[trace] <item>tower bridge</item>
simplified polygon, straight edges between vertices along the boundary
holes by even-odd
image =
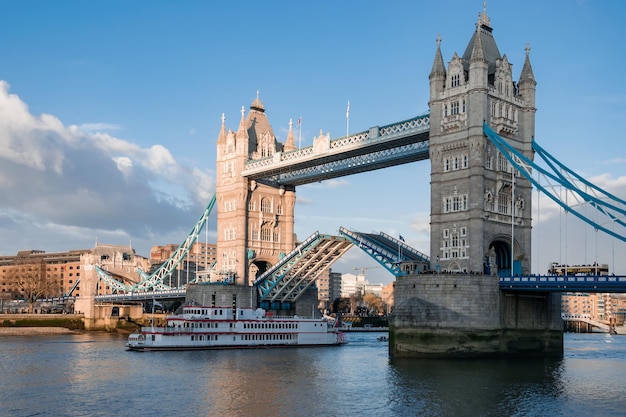
[[[539,277],[531,275],[532,186],[587,223],[619,240],[625,240],[626,202],[594,186],[556,160],[535,142],[536,82],[530,60],[529,46],[517,82],[513,76],[513,64],[498,49],[489,17],[484,9],[463,55],[455,54],[445,66],[438,37],[430,78],[429,113],[335,139],[321,132],[310,147],[296,148],[291,123],[285,143],[277,140],[257,92],[247,114],[243,107],[237,130],[227,129],[224,115],[216,145],[216,194],[203,218],[215,207],[217,211],[217,261],[207,280],[255,288],[259,303],[270,308],[292,307],[315,282],[316,276],[355,244],[398,278],[396,285],[396,339],[392,344],[397,354],[411,355],[433,347],[418,346],[414,333],[445,339],[436,349],[447,349],[457,342],[470,352],[482,349],[504,353],[511,346],[527,351],[550,352],[559,351],[560,314],[560,291],[626,291],[626,278]],[[430,159],[431,180],[430,251],[429,256],[385,234],[367,234],[341,228],[339,237],[316,233],[299,243],[294,232],[296,186],[417,161]],[[143,290],[154,290],[199,232],[198,224],[172,263],[141,282]],[[527,332],[544,334],[527,349],[522,347]],[[489,346],[458,341],[474,337],[492,340]],[[580,211],[582,204],[595,210],[593,217]],[[575,195],[576,207],[568,204],[567,194]],[[447,333],[428,333],[427,329],[444,329]],[[539,157],[547,169],[534,160]]]
[[[245,285],[262,282],[258,279],[298,247],[299,242],[294,233],[296,187],[300,185],[421,160],[429,159],[431,167],[431,234],[429,256],[423,256],[417,270],[460,273],[479,273],[507,276],[531,275],[531,193],[534,185],[571,213],[580,213],[553,190],[558,186],[576,194],[576,198],[601,212],[606,220],[580,216],[595,228],[624,240],[625,203],[576,176],[564,174],[564,167],[535,142],[535,81],[528,48],[518,81],[514,81],[511,62],[498,49],[489,18],[484,10],[462,56],[455,54],[445,66],[438,37],[430,78],[430,113],[397,122],[374,126],[365,131],[333,139],[321,132],[310,147],[296,148],[291,124],[285,143],[279,142],[274,134],[263,104],[258,96],[253,100],[248,113],[242,107],[239,125],[235,131],[227,129],[224,116],[217,140],[216,194],[190,235],[171,259],[152,275],[143,274],[142,282],[132,285],[106,282],[117,291],[163,289],[163,279],[183,258],[214,205],[217,210],[217,261],[212,271],[220,280]],[[395,276],[406,274],[398,266],[407,259],[392,259],[393,249],[359,242],[359,246]],[[557,169],[551,174],[533,161],[537,154],[550,166]],[[536,172],[553,182],[545,186],[532,176]],[[350,233],[359,231],[349,231],[341,234],[354,244]]]

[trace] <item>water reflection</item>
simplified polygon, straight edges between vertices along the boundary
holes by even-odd
[[[206,383],[205,402],[208,406],[205,415],[264,416],[329,415],[328,403],[338,401],[331,387],[337,376],[331,362],[326,360],[338,348],[301,348],[299,349],[284,349],[229,351],[214,351],[209,353],[207,366],[210,370],[210,376]]]
[[[398,397],[390,398],[391,408],[397,413],[407,412],[411,415],[438,416],[446,415],[463,416],[499,416],[528,415],[523,413],[531,408],[527,407],[528,401],[536,401],[538,397],[559,397],[559,392],[554,389],[561,377],[563,360],[554,358],[526,359],[477,359],[470,360],[416,359],[395,359],[390,362],[390,378]]]

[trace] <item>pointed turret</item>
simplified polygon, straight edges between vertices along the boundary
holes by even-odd
[[[289,122],[289,130],[285,145],[284,146],[284,151],[287,152],[292,151],[296,149],[295,142],[294,140],[292,127],[293,125],[292,119],[290,119]]]
[[[246,140],[249,138],[247,130],[245,124],[245,109],[243,105],[241,108],[241,117],[239,126],[237,132],[236,137],[239,142],[240,139],[244,140]]]
[[[489,64],[486,58],[485,51],[483,45],[481,33],[482,29],[480,25],[477,25],[477,29],[473,38],[474,39],[473,46],[469,60],[469,80],[470,88],[485,88],[488,86]],[[495,68],[495,61],[494,66]]]
[[[520,86],[523,84],[527,84],[533,87],[536,86],[536,80],[535,80],[529,56],[530,50],[530,45],[527,44],[526,49],[525,47],[526,55],[525,59],[521,73],[519,82]]]
[[[479,62],[485,62],[485,54],[483,45],[481,37],[479,33],[480,29],[481,28],[477,28],[477,34],[476,39],[473,46],[470,57],[470,69],[472,64],[472,63]]]
[[[438,79],[442,77],[445,78],[446,74],[446,71],[444,62],[441,51],[441,43],[442,39],[439,33],[436,40],[437,46],[436,53],[430,75],[429,74],[429,79],[432,80],[435,78]]]
[[[436,41],[437,43],[437,48],[431,72],[429,76],[430,82],[430,95],[432,99],[436,94],[441,92],[444,88],[446,76],[446,71],[444,62],[441,51],[441,36],[438,34]]]
[[[534,114],[536,110],[536,83],[530,62],[530,47],[527,43],[526,49],[525,47],[526,55],[518,85],[518,93],[523,101],[522,113],[520,117],[520,121],[523,126],[524,131],[528,133],[529,137],[534,137],[535,131],[535,119]],[[529,144],[526,152],[530,155],[532,154],[531,145]]]
[[[217,143],[218,146],[224,146],[226,143],[226,134],[225,121],[225,117],[224,113],[222,113],[221,120],[222,122],[220,131],[218,136]]]
[[[530,47],[527,43],[526,49],[526,55],[525,59],[518,84],[519,92],[523,99],[526,107],[533,108],[535,107],[536,80],[535,80],[531,65],[529,56],[530,52]]]
[[[239,126],[235,136],[235,147],[237,154],[242,155],[247,155],[249,147],[249,137],[248,132],[246,128],[245,113],[245,109],[242,105],[241,112],[241,118]]]

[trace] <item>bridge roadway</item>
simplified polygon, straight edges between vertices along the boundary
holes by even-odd
[[[499,277],[500,290],[515,291],[569,292],[604,293],[626,293],[626,276],[614,276],[527,276]],[[185,299],[186,289],[174,289],[165,291],[152,291],[106,295],[100,295],[95,297],[96,302],[115,302],[120,303],[140,301],[172,299]]]
[[[279,152],[267,158],[248,161],[242,175],[253,180],[261,180],[280,185],[301,185],[344,176],[427,159],[429,158],[429,142],[430,120],[429,115],[423,115],[381,127],[375,126],[366,131],[354,134],[334,140],[321,136],[315,139],[313,145],[288,152]]]

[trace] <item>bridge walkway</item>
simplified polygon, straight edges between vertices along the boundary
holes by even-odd
[[[321,135],[315,139],[313,145],[288,152],[277,153],[270,157],[248,161],[242,175],[252,180],[260,180],[274,184],[296,186],[349,175],[427,159],[429,158],[429,146],[430,116],[426,114],[384,126],[376,126],[365,131],[332,140]]]

